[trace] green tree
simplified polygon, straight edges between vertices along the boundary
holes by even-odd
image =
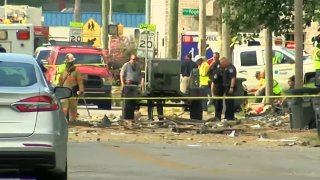
[[[217,0],[221,7],[224,7],[229,10],[223,12],[222,18],[225,23],[229,25],[231,33],[234,35],[242,31],[246,31],[259,32],[263,29],[267,29],[267,31],[271,33],[266,33],[268,39],[272,39],[272,31],[275,35],[279,35],[287,33],[289,31],[293,30],[294,24],[294,0]],[[303,0],[304,8],[304,26],[310,26],[312,21],[320,20],[320,12],[316,10],[318,10],[320,6],[320,0]],[[266,70],[268,84],[267,89],[267,95],[271,95],[272,91],[272,71],[271,56],[270,56],[272,48],[272,44],[268,44],[271,46],[266,47],[266,55],[270,58],[268,58],[266,63],[268,68]]]
[[[231,32],[235,34],[240,31],[244,31],[248,30],[255,31],[259,31],[266,28],[271,28],[273,32],[277,35],[284,34],[289,31],[293,30],[294,10],[293,5],[295,0],[261,0],[257,1],[253,0],[218,0],[218,3],[223,7],[230,7],[230,11],[226,11],[223,15],[223,19],[231,28]],[[305,13],[304,20],[305,26],[310,26],[312,21],[320,20],[320,12],[316,10],[320,8],[320,0],[304,0],[304,6],[303,8]]]

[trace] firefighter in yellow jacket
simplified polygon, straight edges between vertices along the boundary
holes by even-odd
[[[81,77],[81,73],[78,71],[74,65],[75,58],[72,53],[71,55],[70,53],[66,55],[65,60],[66,67],[64,72],[62,74],[59,79],[59,86],[67,87],[73,90],[73,98],[62,100],[63,110],[66,116],[67,116],[69,112],[69,121],[76,121],[77,119],[77,109],[78,101],[75,97],[83,95],[84,89],[83,81]]]

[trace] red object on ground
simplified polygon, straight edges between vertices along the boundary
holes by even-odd
[[[259,107],[255,109],[256,113],[259,114],[263,111],[263,108],[261,107]]]

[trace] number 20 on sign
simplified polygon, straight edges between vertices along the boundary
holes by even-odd
[[[147,34],[142,34],[140,39],[139,48],[141,48],[142,49],[147,48],[151,50],[152,49],[154,45],[153,46],[154,42],[154,34],[149,32],[148,36]]]

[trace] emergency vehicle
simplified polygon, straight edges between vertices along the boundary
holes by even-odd
[[[48,42],[49,36],[49,28],[42,26],[42,8],[32,7],[24,5],[6,5],[4,6],[0,6],[0,46],[6,49],[7,52],[14,53],[20,53],[32,55],[37,47],[43,44]]]
[[[4,24],[0,24],[0,46],[6,49],[7,52],[12,53],[21,53],[31,55],[33,55],[34,49],[34,28],[32,24],[12,24],[8,25]]]

